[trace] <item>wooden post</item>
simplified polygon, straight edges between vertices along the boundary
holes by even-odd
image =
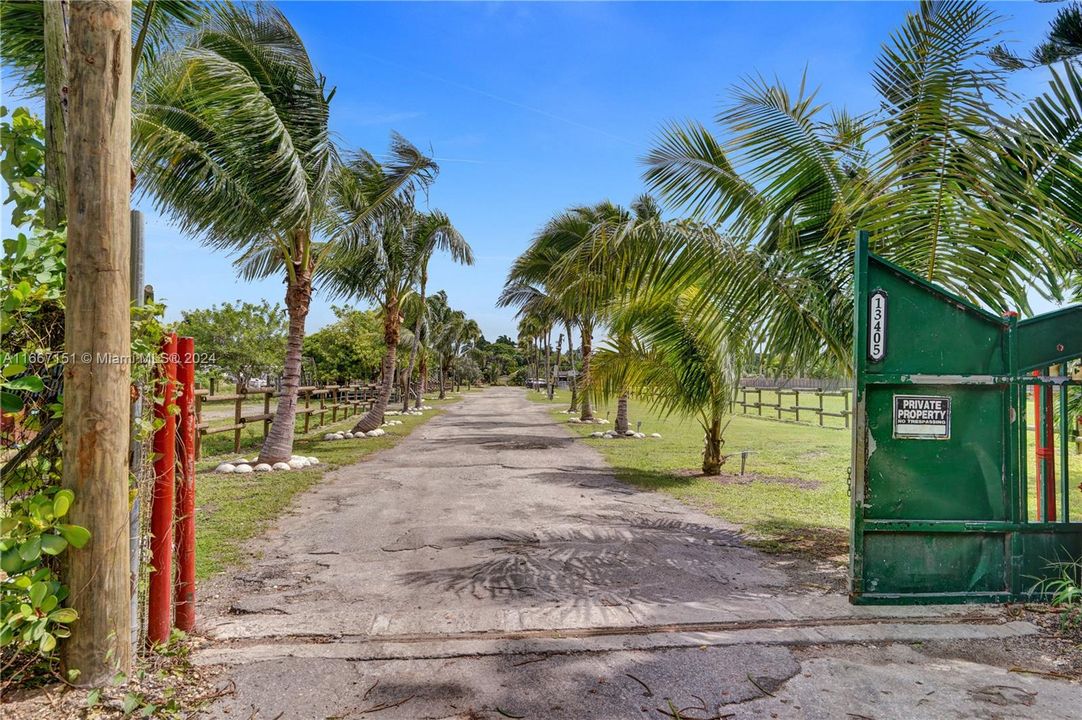
[[[819,403],[818,417],[820,426],[824,426],[824,402],[823,389],[820,387],[817,392]]]
[[[69,78],[68,58],[69,50],[68,23],[68,0],[54,0],[42,4],[43,22],[45,89],[45,183],[47,191],[45,195],[44,218],[46,228],[55,229],[66,219],[66,133]]]
[[[243,410],[243,403],[246,397],[246,388],[238,385],[237,390],[237,396],[235,401],[234,428],[234,453],[239,453],[241,445]]]
[[[263,414],[265,418],[270,414],[270,402],[274,392],[268,391],[264,391]],[[271,423],[271,419],[264,419],[263,424],[263,438],[265,440],[269,432]]]
[[[842,392],[844,407],[844,420],[846,429],[850,428],[850,415],[849,390],[844,388]]]
[[[794,388],[795,396],[795,418],[797,422],[800,422],[800,392],[799,388]]]
[[[304,416],[304,432],[306,435],[309,431],[311,413],[310,412],[310,407],[311,389],[306,389],[304,395],[304,407],[305,411]]]
[[[325,423],[326,391],[325,389],[321,389],[320,394],[320,426],[323,426]]]
[[[131,0],[101,0],[77,3],[70,7],[70,69],[66,180],[68,212],[65,334],[65,350],[74,360],[64,368],[63,485],[76,495],[68,522],[88,528],[92,537],[85,547],[69,551],[65,578],[71,590],[69,601],[80,617],[71,627],[71,637],[61,644],[64,668],[79,671],[73,682],[89,687],[110,683],[117,672],[131,673],[129,581],[129,499],[130,313],[129,309],[131,84],[130,79]]]

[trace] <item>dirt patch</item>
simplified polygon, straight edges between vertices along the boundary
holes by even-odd
[[[696,469],[674,470],[673,475],[684,478],[703,479],[725,485],[749,485],[756,482],[789,485],[802,489],[813,490],[821,486],[820,481],[788,477],[780,477],[749,472],[742,474],[722,473],[716,476],[709,476]]]

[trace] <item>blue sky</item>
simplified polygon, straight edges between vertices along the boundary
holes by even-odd
[[[494,308],[509,262],[526,246],[533,231],[552,213],[572,204],[610,199],[624,204],[643,191],[640,161],[665,120],[691,118],[711,122],[730,86],[749,73],[777,76],[795,85],[805,67],[822,100],[861,111],[875,106],[869,71],[880,46],[915,3],[385,3],[292,1],[278,3],[300,32],[318,69],[339,89],[332,104],[331,124],[344,145],[382,153],[393,129],[436,155],[442,171],[429,196],[429,204],[447,212],[472,245],[478,260],[473,268],[460,268],[439,257],[432,262],[431,289],[446,288],[452,304],[476,318],[490,339],[503,332],[514,336],[513,311]],[[247,283],[236,280],[226,258],[201,247],[197,239],[182,237],[144,202],[139,205],[147,214],[147,279],[169,306],[168,319],[178,319],[182,310],[235,299],[281,301],[285,289],[280,281]],[[1038,40],[1057,7],[1028,1],[994,4],[1008,18],[1002,27],[1006,39],[1027,48]],[[1043,87],[1043,72],[1022,72],[1012,78],[1014,89],[1029,96]],[[311,330],[334,320],[328,302],[317,296],[308,322]]]

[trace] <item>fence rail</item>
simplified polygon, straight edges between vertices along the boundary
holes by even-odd
[[[212,389],[202,388],[195,391],[196,405],[196,456],[202,458],[202,443],[205,436],[232,432],[234,439],[233,452],[240,452],[243,431],[250,426],[257,426],[262,422],[262,433],[265,438],[275,413],[271,410],[271,399],[282,395],[275,388],[250,388],[228,394],[212,394]],[[306,386],[298,388],[298,406],[296,412],[297,420],[303,419],[303,432],[307,433],[312,427],[319,427],[329,423],[357,415],[371,407],[378,392],[378,384],[351,384],[350,385]],[[211,402],[234,402],[233,423],[213,427],[211,422],[203,417],[204,405]],[[248,401],[262,396],[263,407],[261,413],[245,414],[244,404]]]
[[[739,399],[733,398],[730,409],[735,414],[739,407],[742,414],[777,420],[789,420],[801,423],[814,424],[824,427],[839,427],[836,423],[828,424],[824,418],[838,418],[844,422],[844,428],[849,428],[851,415],[851,390],[846,388],[840,389],[825,389],[821,387],[764,387],[754,386],[738,388]],[[827,398],[841,398],[840,409],[834,400],[828,408]],[[764,401],[764,393],[774,396],[775,402]]]

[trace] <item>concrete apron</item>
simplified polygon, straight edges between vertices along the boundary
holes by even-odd
[[[852,607],[842,595],[805,590],[775,559],[742,545],[739,529],[658,494],[641,492],[616,481],[599,454],[550,420],[546,406],[526,401],[521,389],[493,389],[473,394],[387,452],[334,473],[306,494],[260,543],[250,566],[210,583],[200,628],[212,641],[194,656],[195,663],[228,665],[238,693],[215,706],[217,716],[252,711],[258,717],[343,717],[378,712],[380,718],[516,716],[501,701],[546,718],[664,717],[667,706],[627,677],[690,691],[723,686],[720,665],[746,667],[743,679],[706,703],[714,709],[742,697],[779,705],[758,683],[795,677],[793,654],[803,647],[864,649],[857,645],[1002,640],[1036,633],[1032,624],[1008,621],[998,607]],[[614,696],[584,690],[583,672],[623,678]],[[562,705],[534,684],[547,672],[552,685],[584,697],[579,704]],[[1046,700],[1055,701],[1061,688],[1044,689],[1047,679],[1014,677],[1011,686],[1042,686]],[[832,706],[809,701],[795,717],[814,717],[812,705],[828,713]],[[353,684],[339,696],[327,684],[347,681]],[[417,685],[409,692],[388,692],[395,682]],[[359,687],[358,674],[376,683],[379,689]],[[822,659],[823,673],[838,672],[833,660]],[[688,710],[686,717],[713,717],[709,712]],[[1041,717],[1059,717],[1054,702]],[[792,710],[793,698],[770,711]],[[1019,708],[1035,710],[1027,694]]]

